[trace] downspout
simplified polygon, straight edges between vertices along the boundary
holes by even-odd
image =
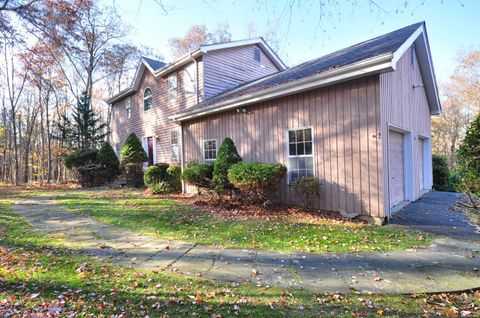
[[[195,100],[197,105],[199,103],[198,86],[198,63],[196,59],[194,57],[193,59],[192,53],[189,53],[190,57],[193,61],[195,65]]]
[[[181,121],[180,124],[180,145],[181,143],[180,159],[181,171],[183,174],[184,170],[184,141],[183,126]],[[181,182],[182,184],[182,193],[186,193],[186,188],[185,183],[182,178]]]

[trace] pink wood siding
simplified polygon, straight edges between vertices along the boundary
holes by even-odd
[[[421,87],[413,89],[413,85],[417,83],[423,83],[419,69],[418,60],[415,61],[415,69],[410,64],[410,50],[408,50],[398,62],[396,71],[392,72],[384,73],[380,75],[380,94],[382,118],[382,136],[388,136],[388,125],[391,124],[408,131],[412,133],[413,139],[414,173],[415,183],[414,188],[415,199],[421,195],[420,187],[422,166],[419,162],[423,158],[418,143],[420,142],[419,136],[430,138],[431,134],[430,112],[424,88]],[[386,172],[383,177],[386,214],[389,206],[388,202],[389,192],[388,180],[389,176]],[[383,164],[388,165],[388,142],[387,138],[383,138],[382,142],[383,146]]]
[[[245,46],[215,51],[204,55],[204,86],[206,100],[228,89],[249,81],[277,72],[277,68],[261,49],[261,62],[254,60],[254,47],[260,48],[256,45]]]
[[[132,112],[130,120],[126,118],[126,113],[125,108],[126,98],[114,104],[112,110],[115,115],[115,108],[119,108],[119,116],[112,118],[112,143],[115,148],[119,150],[123,147],[124,142],[127,136],[133,131],[141,141],[142,137],[157,136],[156,142],[156,156],[157,162],[172,162],[179,163],[180,157],[172,158],[170,139],[170,132],[175,129],[179,129],[178,125],[171,122],[168,117],[178,112],[186,109],[196,104],[195,95],[185,97],[183,80],[184,76],[183,69],[176,71],[177,77],[177,101],[168,101],[168,77],[163,78],[155,77],[147,69],[144,73],[138,91],[130,95]],[[152,90],[153,100],[152,110],[147,111],[143,111],[143,98],[144,90],[148,87]],[[200,79],[203,69],[201,59],[197,65]],[[202,98],[203,90],[200,86],[199,93],[200,101]]]
[[[204,139],[217,139],[218,147],[225,137],[232,137],[244,161],[280,162],[287,165],[286,131],[290,128],[313,127],[314,139],[314,164],[316,176],[323,182],[320,198],[315,203],[316,208],[333,211],[342,210],[376,216],[383,216],[383,208],[381,144],[378,137],[380,130],[380,114],[379,81],[378,75],[351,81],[253,105],[247,107],[247,113],[239,113],[234,110],[183,123],[185,163],[196,161],[203,162],[202,149]],[[290,191],[285,178],[280,189],[280,196],[284,202],[294,202],[295,198]],[[195,191],[190,186],[187,191]]]

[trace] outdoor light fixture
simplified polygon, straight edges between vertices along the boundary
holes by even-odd
[[[413,85],[413,89],[421,87],[424,87],[424,84],[419,82],[418,82],[414,84]]]
[[[235,110],[239,113],[246,113],[247,112],[246,108],[238,108]]]

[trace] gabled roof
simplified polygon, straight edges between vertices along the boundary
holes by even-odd
[[[155,77],[161,76],[162,77],[167,75],[179,68],[192,62],[193,59],[213,51],[221,50],[255,44],[259,46],[263,51],[271,60],[279,70],[285,70],[287,67],[274,51],[269,46],[262,37],[251,39],[227,42],[225,43],[201,45],[199,48],[185,55],[174,62],[168,64],[148,58],[143,57],[138,67],[133,81],[131,87],[130,87],[106,100],[107,104],[111,104],[138,90],[138,86],[141,78],[146,67]]]
[[[237,107],[261,101],[343,81],[372,74],[395,70],[397,61],[408,49],[414,42],[428,100],[432,114],[438,114],[441,110],[435,76],[431,59],[430,50],[424,21],[357,44],[321,57],[251,82],[242,84],[234,88],[224,92],[210,99],[187,112],[181,113],[171,117],[172,120],[179,121],[195,118]]]

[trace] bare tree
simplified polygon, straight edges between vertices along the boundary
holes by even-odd
[[[178,58],[190,52],[195,49],[204,44],[209,44],[229,42],[231,40],[231,36],[228,23],[220,23],[217,27],[213,32],[209,32],[205,24],[196,24],[191,26],[187,32],[183,37],[178,37],[170,38],[168,43],[173,56]]]

